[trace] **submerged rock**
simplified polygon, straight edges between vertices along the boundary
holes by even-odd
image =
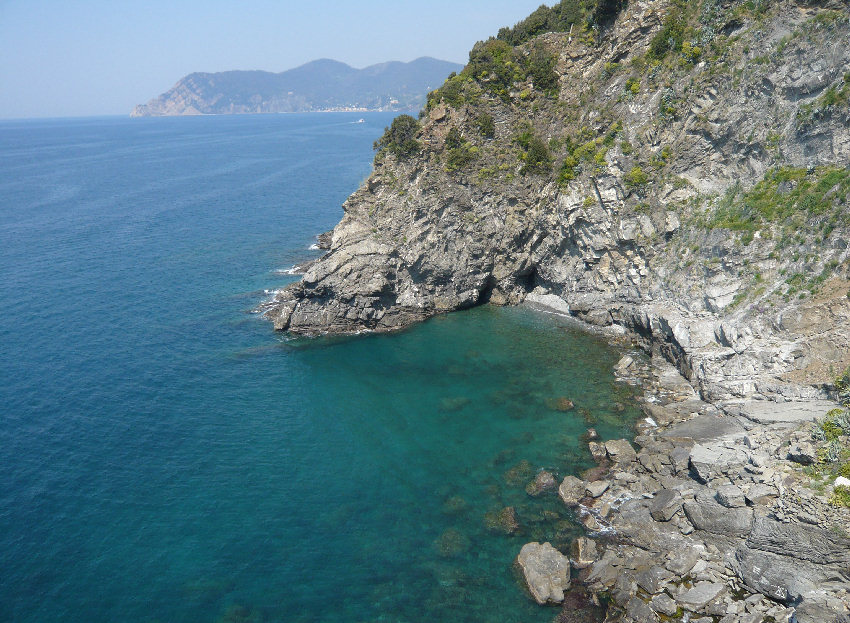
[[[468,550],[470,546],[470,541],[466,535],[454,528],[449,528],[442,533],[434,543],[438,553],[441,557],[450,558],[455,557]]]
[[[570,566],[569,559],[558,551],[547,542],[542,544],[533,541],[523,546],[517,558],[518,563],[523,573],[530,592],[537,603],[542,605],[548,602],[559,603],[564,600],[564,593],[570,586]]]
[[[533,468],[530,462],[523,460],[506,471],[503,476],[505,483],[511,486],[521,486],[531,478],[533,474]]]
[[[525,489],[527,494],[533,497],[537,497],[545,493],[554,491],[558,485],[554,475],[550,472],[544,470],[538,473],[534,480],[526,485]]]
[[[516,533],[520,528],[520,523],[516,511],[514,507],[506,507],[498,511],[491,511],[485,514],[485,525],[489,530],[510,535]]]
[[[442,509],[445,514],[457,514],[463,512],[468,506],[467,502],[463,497],[456,495],[447,499],[444,503]]]

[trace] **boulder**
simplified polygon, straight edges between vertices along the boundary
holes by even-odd
[[[748,508],[727,508],[722,506],[711,497],[704,494],[697,496],[694,502],[686,502],[683,506],[687,518],[696,529],[723,536],[745,537],[750,533],[753,511]]]
[[[741,546],[735,553],[735,571],[746,587],[751,590],[783,603],[789,603],[799,599],[802,594],[815,588],[810,574],[804,571],[799,563],[791,558],[752,550],[746,546]]]
[[[716,498],[719,503],[725,507],[730,508],[740,508],[746,505],[743,491],[738,486],[731,484],[718,487],[716,494]]]
[[[538,473],[533,481],[527,484],[525,489],[529,496],[536,497],[548,492],[553,491],[557,488],[557,481],[552,473],[544,470]]]
[[[564,598],[564,591],[570,587],[570,566],[569,559],[558,551],[548,542],[541,544],[537,542],[524,544],[518,556],[517,561],[523,573],[530,592],[537,603],[542,605],[548,602],[561,603]]]
[[[675,601],[684,608],[693,612],[697,612],[706,606],[710,602],[719,597],[726,588],[724,584],[709,582],[698,582],[694,586],[675,597]]]
[[[585,494],[586,483],[572,475],[569,475],[564,478],[558,490],[559,495],[564,503],[569,506],[577,506]]]
[[[596,586],[600,591],[604,588],[609,588],[613,586],[618,576],[618,571],[614,564],[617,560],[617,555],[611,550],[605,552],[602,558],[591,565],[586,580],[586,584],[591,587]]]
[[[586,491],[587,495],[593,498],[598,498],[608,489],[610,485],[610,481],[598,481],[587,484]]]
[[[632,597],[627,603],[625,607],[625,612],[626,620],[632,621],[636,623],[657,623],[660,619],[647,603],[637,597]]]
[[[598,549],[595,541],[586,537],[579,537],[573,541],[571,548],[571,565],[577,569],[583,569],[588,567],[594,563],[599,558],[598,553]]]
[[[668,559],[664,566],[677,576],[683,576],[688,574],[694,567],[700,558],[700,550],[693,547],[682,547],[669,551]]]
[[[691,449],[689,463],[698,480],[704,483],[709,483],[711,479],[721,474],[732,466],[745,464],[749,458],[743,450],[735,450],[721,447],[696,444]]]
[[[590,441],[588,445],[589,450],[594,460],[598,462],[603,460],[607,457],[607,452],[604,444],[594,441]]]
[[[836,564],[850,569],[850,539],[838,535],[828,530],[811,525],[796,523],[784,523],[765,517],[755,520],[746,545],[751,549],[769,552],[812,562],[818,565],[827,565]]]
[[[664,584],[673,577],[672,573],[663,567],[659,566],[654,566],[637,574],[635,579],[638,586],[650,595],[658,593],[662,589]]]
[[[770,485],[759,483],[754,483],[748,490],[745,497],[747,502],[752,505],[763,504],[769,504],[774,498],[778,497],[778,492],[776,488]]]
[[[625,439],[621,439],[617,440],[612,440],[605,442],[605,447],[607,454],[611,459],[613,461],[619,463],[628,463],[636,460],[637,456],[636,452],[629,442]]]
[[[691,451],[689,447],[681,446],[676,446],[670,453],[671,464],[675,473],[679,473],[688,470]]]
[[[656,494],[650,506],[650,515],[656,521],[663,522],[670,521],[673,517],[682,507],[682,497],[677,491],[668,489],[663,489]]]
[[[653,598],[650,603],[650,607],[656,612],[668,616],[674,616],[678,610],[678,606],[674,600],[670,596],[665,593],[661,593]]]
[[[791,445],[787,453],[788,460],[804,465],[811,465],[817,461],[817,455],[816,450],[813,444],[805,441]]]

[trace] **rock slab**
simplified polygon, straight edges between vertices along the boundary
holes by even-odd
[[[537,603],[542,605],[548,602],[561,603],[564,599],[564,591],[570,588],[570,566],[569,559],[558,551],[548,542],[541,544],[537,542],[524,544],[519,554],[517,560],[522,570],[530,592]]]

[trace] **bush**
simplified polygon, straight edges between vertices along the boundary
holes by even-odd
[[[469,62],[462,73],[479,81],[483,87],[505,100],[509,99],[509,89],[513,83],[523,77],[519,66],[515,61],[514,50],[509,44],[503,41],[492,38],[486,41],[476,43],[469,55]]]
[[[538,43],[534,47],[527,60],[527,65],[528,73],[531,77],[535,88],[546,93],[551,93],[557,90],[558,86],[558,75],[555,70],[556,59],[552,54],[548,52],[542,44]]]
[[[527,146],[524,159],[525,164],[521,170],[521,174],[532,173],[543,174],[549,172],[552,167],[552,157],[547,145],[540,138],[535,135],[530,137],[527,142]]]
[[[543,4],[526,18],[518,23],[512,28],[503,28],[499,30],[497,38],[515,47],[541,34],[548,32],[564,32],[569,31],[571,26],[582,21],[589,13],[587,4],[596,4],[584,0],[562,0],[556,5],[550,8]]]
[[[833,506],[837,506],[850,507],[850,488],[840,485],[835,487],[832,495],[829,500],[829,504]]]
[[[682,46],[684,38],[684,20],[679,10],[673,10],[668,15],[660,31],[655,35],[651,41],[647,56],[652,59],[661,60],[671,51],[679,51]]]
[[[595,8],[592,14],[592,21],[596,24],[602,26],[613,22],[619,13],[626,5],[628,0],[598,0]]]
[[[836,440],[843,435],[850,435],[850,412],[837,408],[829,411],[820,426],[823,432],[825,440],[831,442]]]
[[[577,158],[571,154],[568,154],[565,159],[559,171],[557,183],[561,186],[565,186],[577,176],[577,169],[579,162]]]
[[[485,112],[478,117],[475,123],[481,135],[486,138],[495,138],[495,123],[493,117],[489,114]]]
[[[390,126],[386,128],[384,133],[380,139],[374,143],[373,148],[379,152],[389,151],[399,158],[408,157],[418,152],[420,148],[420,144],[415,140],[415,136],[419,129],[418,121],[410,115],[403,114],[394,118]]]
[[[444,143],[446,149],[454,149],[462,146],[465,142],[459,129],[455,126],[452,126],[446,136]]]
[[[446,153],[446,171],[454,171],[464,167],[477,157],[478,153],[478,149],[465,140],[457,127],[452,127],[447,134],[445,141]]]
[[[648,175],[643,171],[641,167],[636,165],[630,170],[625,179],[626,186],[634,188],[642,186],[648,183],[649,181]]]

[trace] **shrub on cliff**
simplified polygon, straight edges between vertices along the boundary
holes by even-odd
[[[399,158],[411,156],[420,150],[420,143],[414,138],[419,129],[418,121],[409,115],[403,114],[395,118],[379,140],[374,143],[373,148],[379,152],[389,151]]]
[[[548,173],[552,169],[553,158],[545,142],[529,130],[522,133],[515,138],[515,142],[524,150],[520,157],[524,164],[520,171],[523,174],[531,173],[542,174]]]
[[[646,185],[649,181],[648,175],[643,170],[640,166],[634,166],[625,177],[625,182],[627,187],[634,188],[640,187]]]
[[[527,60],[527,70],[532,79],[534,87],[546,93],[551,93],[557,90],[558,84],[558,75],[555,70],[556,59],[554,55],[547,51],[543,45],[538,42],[534,47]]]
[[[495,123],[493,117],[489,113],[483,112],[477,119],[475,123],[482,136],[486,138],[495,138]]]
[[[470,76],[481,83],[482,87],[490,91],[504,100],[509,100],[509,89],[513,83],[523,78],[523,74],[520,66],[516,61],[513,48],[506,42],[491,38],[486,41],[476,43],[470,52],[468,64],[462,73]]]
[[[681,49],[684,40],[685,32],[685,23],[681,11],[675,8],[667,15],[662,27],[651,40],[647,55],[650,59],[661,60],[671,51],[677,51]]]
[[[499,30],[497,38],[506,42],[513,46],[520,45],[543,33],[552,32],[567,32],[574,26],[603,26],[613,21],[617,15],[627,4],[627,0],[562,0],[557,4],[551,7],[542,5],[527,17],[511,28],[506,27]]]
[[[515,46],[525,42],[540,34],[548,32],[564,32],[569,30],[572,25],[580,22],[588,13],[589,5],[597,3],[586,0],[563,0],[553,7],[542,5],[526,18],[511,28],[506,27],[499,30],[497,38]]]
[[[446,156],[446,170],[450,172],[460,169],[464,167],[477,157],[479,150],[465,139],[457,127],[452,127],[449,131],[445,140]]]

